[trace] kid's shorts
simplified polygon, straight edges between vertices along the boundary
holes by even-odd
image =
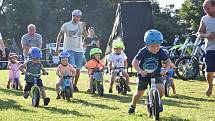
[[[207,51],[205,55],[205,60],[206,68],[206,72],[215,72],[215,50],[210,50],[212,51]]]
[[[146,90],[149,84],[150,86],[151,84],[151,79],[148,77],[143,77],[138,74],[138,80],[137,85],[137,89],[143,91],[141,90]],[[157,84],[163,84],[162,77],[161,76],[159,77],[154,78],[156,79],[155,82]]]
[[[26,82],[24,91],[30,91],[32,86],[34,85],[34,82]],[[43,84],[41,79],[38,79],[37,82],[37,86],[42,87],[43,87]]]

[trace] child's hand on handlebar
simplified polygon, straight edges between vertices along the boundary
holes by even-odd
[[[168,69],[163,69],[160,73],[161,76],[166,76],[167,75]]]
[[[142,77],[146,77],[148,73],[147,72],[142,70],[142,71],[139,72],[139,75],[140,73]]]

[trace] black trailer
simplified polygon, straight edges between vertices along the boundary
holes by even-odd
[[[131,67],[132,67],[132,61],[135,55],[137,54],[138,50],[144,46],[143,37],[144,39],[144,34],[147,30],[152,29],[153,24],[152,15],[152,7],[150,2],[140,1],[130,2],[132,1],[126,1],[128,2],[123,2],[119,3],[117,8],[116,13],[115,20],[112,32],[109,38],[108,47],[107,46],[107,51],[110,51],[112,42],[116,37],[122,37],[125,47],[125,52],[128,58],[128,66]]]

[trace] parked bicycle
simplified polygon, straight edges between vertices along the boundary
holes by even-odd
[[[183,80],[195,79],[197,76],[199,72],[200,68],[202,68],[202,72],[204,76],[204,68],[203,61],[204,51],[201,47],[203,43],[202,44],[202,39],[200,38],[196,38],[192,52],[191,56],[183,56],[178,59],[175,64],[176,68],[176,72],[175,72],[178,77]]]
[[[69,101],[71,100],[69,99],[73,97],[73,86],[70,85],[74,83],[72,82],[71,77],[73,76],[68,75],[64,75],[63,80],[63,84],[61,86],[61,93],[60,93],[64,100],[65,98],[68,102]]]
[[[170,58],[175,65],[176,60],[182,56],[189,55],[191,55],[191,52],[194,45],[193,46],[193,42],[195,39],[195,34],[191,33],[189,33],[185,35],[184,34],[185,40],[183,44],[178,44],[179,40],[176,42],[174,42],[172,47],[168,47],[166,48],[169,54]]]

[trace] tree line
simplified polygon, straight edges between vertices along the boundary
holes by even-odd
[[[0,32],[2,33],[7,46],[12,45],[10,39],[14,39],[19,49],[20,47],[20,40],[23,34],[27,33],[27,25],[31,23],[35,24],[37,27],[37,32],[43,36],[43,43],[55,42],[57,34],[60,29],[61,25],[71,19],[71,14],[74,9],[80,9],[83,13],[82,21],[86,22],[88,27],[91,26],[95,27],[96,34],[100,38],[101,42],[101,48],[105,48],[110,34],[112,30],[115,14],[116,7],[118,2],[125,1],[123,0],[0,0],[2,3],[0,6]],[[175,34],[180,35],[189,31],[197,31],[199,23],[201,18],[204,14],[202,7],[203,0],[185,0],[185,1],[180,10],[174,9],[174,5],[170,5],[165,7],[166,8],[161,8],[156,0],[144,0],[152,2],[153,14],[154,28],[159,29],[163,33],[167,43],[171,43]],[[137,1],[135,0],[129,0],[132,1]]]

